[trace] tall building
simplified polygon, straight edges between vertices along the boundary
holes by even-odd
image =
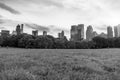
[[[84,24],[79,24],[78,27],[78,39],[79,41],[84,39]]]
[[[21,24],[21,34],[23,34],[23,30],[24,24]]]
[[[77,27],[78,26],[75,25],[71,26],[71,41],[77,41],[77,33],[78,35]]]
[[[118,26],[115,26],[114,29],[114,37],[119,37],[118,28]]]
[[[75,25],[71,26],[71,41],[80,41],[84,39],[84,24],[78,24],[80,25]]]
[[[107,38],[113,38],[113,33],[112,28],[113,27],[109,26],[107,28]]]
[[[47,35],[47,31],[43,31],[43,36],[46,36]]]
[[[33,36],[38,36],[38,30],[33,30],[32,33]]]
[[[114,27],[114,33],[115,37],[120,37],[120,24]]]
[[[20,35],[21,33],[21,29],[19,23],[16,27],[16,31],[17,35]]]
[[[1,30],[1,36],[5,37],[10,35],[10,31],[8,30]]]
[[[86,33],[86,40],[90,41],[91,39],[92,41],[93,35],[93,29],[91,25],[90,24],[87,28]]]
[[[16,27],[16,31],[17,35],[23,34],[23,29],[24,25],[23,24],[19,25],[19,23]]]
[[[64,37],[64,31],[60,32],[62,33],[58,33],[58,38],[63,39],[64,39],[65,35]]]

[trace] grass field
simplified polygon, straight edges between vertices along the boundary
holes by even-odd
[[[0,80],[120,80],[120,49],[104,49],[84,50],[78,50],[72,49],[74,50],[70,50],[58,49],[60,50],[55,49],[51,50],[37,49],[23,49],[5,48],[1,48],[0,51]]]

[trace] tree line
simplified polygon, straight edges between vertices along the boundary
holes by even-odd
[[[26,34],[22,34],[20,35],[4,36],[0,36],[0,46],[3,47],[9,47],[22,48],[26,48],[41,49],[93,49],[108,48],[120,48],[120,38],[111,38],[105,39],[107,38],[98,37],[98,36],[93,38],[92,41],[84,41],[86,40],[80,41],[68,41],[65,37],[64,39],[54,38],[54,37],[50,35],[44,36],[35,36]]]

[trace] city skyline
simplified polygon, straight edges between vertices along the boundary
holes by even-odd
[[[120,37],[119,34],[120,36],[120,25],[114,26],[114,28],[111,27],[113,26],[107,26],[106,31],[108,32],[106,33],[102,32],[99,34],[98,35],[97,31],[95,31],[92,25],[88,25],[86,30],[83,28],[87,27],[83,25],[85,24],[71,25],[70,34],[69,33],[70,37],[69,39],[65,34],[65,32],[63,29],[62,31],[57,33],[58,34],[57,37],[53,36],[55,35],[48,34],[48,32],[44,30],[42,31],[41,29],[41,33],[43,34],[39,34],[39,31],[37,29],[33,29],[31,33],[32,34],[30,34],[26,32],[25,31],[24,26],[27,24],[19,24],[17,25],[16,26],[16,27],[12,32],[11,34],[10,30],[4,30],[6,29],[1,30],[0,34],[2,35],[0,36],[7,36],[14,35],[27,34],[35,36],[39,36],[40,35],[45,36],[50,35],[56,38],[60,39],[67,39],[71,41],[83,41],[81,40],[91,41],[94,37],[98,36],[100,37],[107,38]]]
[[[120,14],[119,16],[120,11],[119,10],[120,6],[119,5],[120,1],[119,0],[113,1],[115,0],[102,0],[98,1],[94,0],[62,0],[58,1],[54,0],[0,0],[0,12],[1,10],[0,17],[0,29],[4,29],[4,28],[12,31],[14,28],[18,23],[23,23],[32,24],[43,25],[38,27],[37,28],[42,29],[44,29],[48,30],[50,34],[57,36],[58,35],[54,33],[64,30],[66,33],[67,37],[71,37],[69,36],[70,30],[70,26],[74,24],[77,24],[82,23],[86,25],[84,26],[91,24],[89,25],[93,25],[96,32],[97,31],[98,33],[103,32],[107,33],[106,32],[106,25],[109,26],[109,25],[114,26],[118,25],[120,20]],[[29,25],[27,25],[26,29],[27,32],[31,32],[31,28],[35,28],[37,27],[34,26],[32,27]]]

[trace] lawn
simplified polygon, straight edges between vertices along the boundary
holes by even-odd
[[[28,49],[6,48],[1,48],[0,51],[0,80],[120,80],[120,49],[70,49],[72,50],[66,49],[45,49]]]

